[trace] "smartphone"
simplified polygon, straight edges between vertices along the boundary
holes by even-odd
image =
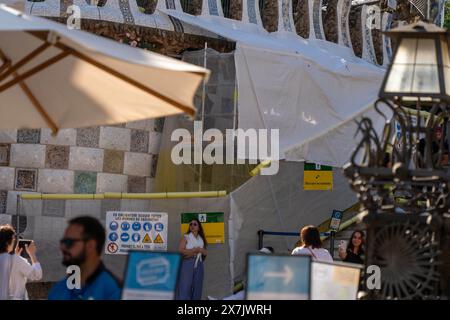
[[[27,239],[19,239],[19,240],[18,244],[19,248],[24,248],[25,250],[25,245],[29,246],[33,240]]]

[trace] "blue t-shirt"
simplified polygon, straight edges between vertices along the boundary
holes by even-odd
[[[69,289],[67,286],[67,279],[65,278],[54,285],[51,290],[48,297],[49,300],[120,300],[121,296],[121,287],[119,281],[101,264],[91,277],[88,278],[84,286],[80,289]]]

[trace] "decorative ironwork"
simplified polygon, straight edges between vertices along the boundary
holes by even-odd
[[[411,299],[431,297],[435,297],[439,286],[438,259],[439,252],[435,233],[431,226],[427,224],[423,217],[415,215],[404,215],[400,216],[382,214],[365,218],[365,222],[369,224],[367,261],[367,265],[376,265],[380,267],[382,280],[380,289],[370,292],[371,298],[394,299]]]
[[[442,293],[440,286],[441,279],[448,278],[449,274],[437,271],[439,264],[442,260],[441,253],[444,222],[448,220],[450,179],[448,157],[449,132],[448,127],[449,111],[446,104],[437,102],[425,104],[420,101],[408,106],[405,102],[379,99],[375,104],[375,110],[384,122],[381,129],[368,116],[359,120],[357,133],[362,138],[351,157],[351,162],[344,167],[344,174],[349,178],[352,189],[357,193],[361,206],[361,215],[367,227],[367,238],[366,265],[378,265],[381,269],[381,290],[368,290],[368,295],[373,298],[390,299],[422,299],[439,298]]]

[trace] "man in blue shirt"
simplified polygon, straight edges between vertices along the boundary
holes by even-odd
[[[92,217],[85,216],[75,218],[69,221],[69,225],[66,230],[63,238],[60,242],[60,249],[63,255],[62,264],[66,266],[77,265],[80,269],[81,289],[71,289],[67,282],[67,278],[61,279],[51,290],[49,294],[49,300],[119,300],[121,295],[121,287],[120,283],[115,277],[103,264],[101,257],[105,240],[105,230],[99,221]]]

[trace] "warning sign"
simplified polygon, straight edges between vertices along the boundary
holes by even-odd
[[[148,233],[146,233],[144,237],[142,242],[145,243],[152,243],[151,239]]]
[[[156,238],[154,239],[154,243],[158,243],[161,244],[159,243],[164,243],[164,242],[160,234],[157,234]]]
[[[137,212],[109,211],[106,216],[106,224],[107,238],[105,249],[105,254],[128,254],[128,250],[157,251],[167,251],[167,243],[162,239],[167,239],[168,225],[168,217],[167,213],[157,212]]]

